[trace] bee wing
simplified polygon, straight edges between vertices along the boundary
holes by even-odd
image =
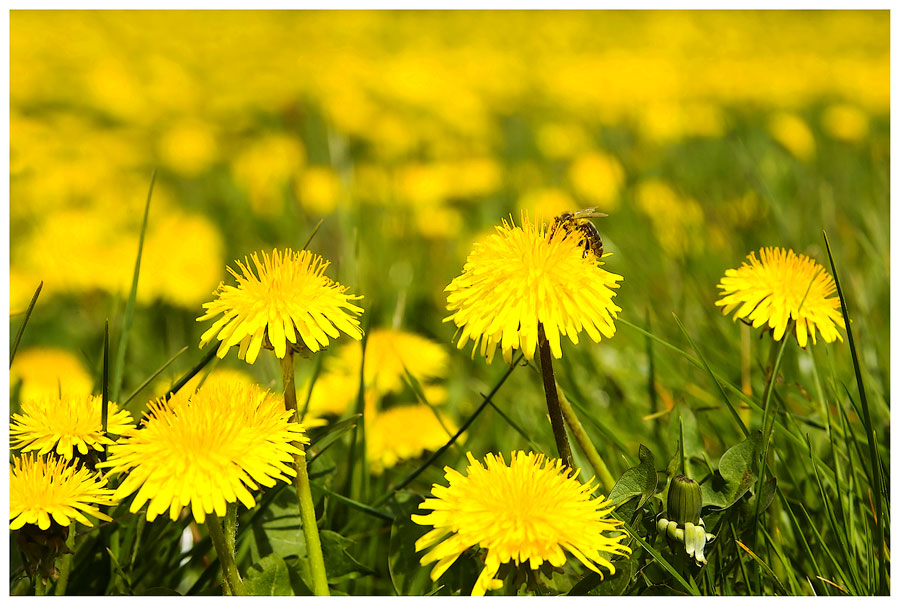
[[[592,208],[587,208],[576,211],[573,213],[573,217],[577,219],[580,218],[600,218],[609,216],[605,213],[601,212],[595,207],[590,207]]]

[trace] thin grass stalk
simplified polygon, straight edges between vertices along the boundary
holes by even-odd
[[[561,390],[557,387],[558,398],[560,407],[565,421],[582,451],[585,455],[607,494],[611,491],[615,484],[615,481],[603,459],[592,443],[571,405]]]
[[[148,219],[150,205],[156,177],[156,169],[152,174],[146,201],[139,239],[139,243],[129,298],[127,302],[119,344],[116,354],[116,361],[113,373],[110,396],[112,401],[118,401],[124,370],[124,364],[128,338],[133,322],[142,255]]]
[[[519,364],[524,356],[520,353],[503,376],[483,400],[479,406],[460,427],[458,431],[446,443],[433,453],[415,470],[409,474],[398,484],[394,486],[373,503],[373,507],[378,507],[390,499],[393,494],[404,488],[430,466],[448,449],[452,446],[489,404],[494,396]]]
[[[249,595],[240,576],[235,559],[234,551],[228,548],[228,543],[223,532],[220,520],[213,512],[207,515],[207,526],[210,538],[216,551],[222,571],[226,592],[231,595],[245,596]]]
[[[754,513],[754,521],[751,545],[753,549],[757,549],[757,538],[760,521],[759,519],[762,489],[766,477],[768,449],[771,434],[774,429],[775,420],[777,411],[770,411],[770,405],[775,384],[785,348],[793,326],[793,320],[789,320],[785,333],[781,341],[771,340],[770,349],[766,371],[767,375],[762,401],[763,417],[763,439],[759,469],[756,488],[756,505]],[[756,569],[756,578],[759,592],[762,592],[760,568]]]
[[[313,579],[313,590],[315,595],[322,596],[329,596],[328,582],[317,524],[307,468],[306,455],[302,445],[295,444],[300,450],[300,454],[294,455],[294,466],[296,473],[294,484],[298,498],[304,535],[306,542],[307,554]],[[298,423],[300,419],[297,403],[294,374],[293,351],[288,347],[284,357],[280,359],[283,380],[285,404],[288,410],[293,410],[293,420]]]
[[[570,448],[565,430],[565,426],[560,406],[552,364],[552,354],[546,338],[542,323],[538,323],[538,342],[544,390],[553,432],[559,457],[568,468],[575,469]]]
[[[881,471],[877,451],[877,444],[875,430],[872,424],[869,408],[852,331],[848,308],[840,284],[827,233],[823,232],[827,251],[837,292],[839,297],[850,349],[863,415],[863,421],[867,436],[872,474],[872,487],[875,494],[875,523],[878,540],[877,548],[879,553],[878,580],[878,592],[885,595],[889,593],[887,585],[885,538],[883,515],[883,509]]]
[[[43,281],[41,281],[38,286],[25,312],[25,316],[13,342],[9,360],[11,368],[14,359],[26,326],[30,318],[39,295],[43,286]]]

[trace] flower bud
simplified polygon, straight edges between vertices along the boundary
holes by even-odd
[[[671,479],[667,501],[667,517],[681,526],[689,523],[695,526],[699,524],[702,501],[701,486],[697,483],[684,475],[678,475]]]

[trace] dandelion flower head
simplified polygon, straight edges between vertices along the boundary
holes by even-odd
[[[330,263],[306,250],[295,252],[288,248],[281,252],[273,250],[271,256],[263,251],[261,260],[256,252],[243,262],[237,261],[240,272],[227,268],[237,282],[236,286],[220,284],[215,293],[215,300],[202,304],[206,312],[197,321],[209,320],[221,315],[201,337],[201,347],[216,338],[220,343],[217,354],[221,359],[232,346],[239,345],[238,357],[252,364],[264,344],[271,347],[279,359],[285,357],[288,346],[304,346],[314,352],[329,344],[329,338],[338,338],[341,331],[358,340],[363,335],[357,318],[364,310],[351,302],[363,297],[346,294],[346,288],[323,274]]]
[[[17,352],[10,373],[10,385],[14,385],[20,379],[22,383],[20,401],[30,400],[44,395],[71,394],[82,394],[91,392],[93,379],[79,358],[68,350],[52,347],[34,347]]]
[[[161,399],[151,403],[141,427],[126,433],[110,450],[109,460],[100,466],[111,467],[111,472],[128,472],[116,492],[117,499],[138,491],[129,511],[136,512],[148,501],[147,518],[151,521],[167,510],[172,521],[177,518],[183,507],[190,506],[195,520],[202,524],[207,514],[225,515],[226,503],[239,501],[249,508],[256,504],[251,492],[261,485],[269,487],[296,474],[291,465],[294,455],[303,453],[294,443],[308,444],[303,425],[291,421],[292,411],[287,411],[281,398],[255,385],[217,382],[203,386],[190,397],[178,392],[167,402]]]
[[[756,328],[766,325],[772,330],[775,341],[783,339],[790,319],[795,321],[795,333],[799,346],[805,347],[808,339],[816,344],[816,330],[829,343],[842,338],[835,325],[844,327],[839,298],[832,296],[836,291],[834,280],[819,264],[809,257],[789,250],[767,247],[759,250],[759,259],[753,251],[739,269],[728,269],[718,285],[723,295],[716,303],[726,315],[734,311],[734,320],[743,319]]]
[[[364,370],[366,388],[373,388],[378,395],[400,392],[406,384],[407,372],[421,383],[446,376],[449,359],[449,355],[444,347],[427,338],[411,332],[387,328],[371,329],[366,340],[365,365]],[[342,374],[358,380],[362,359],[361,347],[357,344],[347,343],[340,348],[337,356],[333,356],[326,361],[326,367],[329,372]]]
[[[628,554],[631,550],[621,542],[627,535],[605,536],[605,532],[618,530],[621,523],[609,517],[613,504],[603,497],[590,498],[595,488],[592,482],[583,485],[574,478],[577,474],[556,459],[546,459],[542,454],[513,452],[508,467],[502,455],[487,454],[484,465],[467,452],[469,463],[465,476],[448,467],[444,469],[449,486],[433,484],[431,496],[420,505],[420,509],[432,511],[428,515],[412,515],[414,523],[435,527],[416,542],[416,551],[432,549],[421,558],[421,565],[437,562],[431,572],[431,580],[436,580],[469,548],[475,546],[487,550],[485,566],[475,584],[472,595],[484,595],[486,591],[502,587],[502,581],[496,578],[500,565],[511,560],[517,564],[527,562],[534,571],[545,561],[558,568],[566,562],[566,552],[572,554],[588,568],[602,575],[598,565],[615,574],[615,567],[605,554]]]
[[[47,530],[51,524],[51,519],[61,526],[68,526],[73,519],[89,527],[94,525],[84,514],[106,521],[111,521],[110,517],[98,510],[97,506],[114,505],[113,491],[105,488],[106,481],[97,473],[83,466],[79,467],[68,464],[65,460],[51,455],[45,458],[31,453],[19,457],[14,457],[10,467],[9,489],[10,493],[10,529],[17,530],[27,524],[37,525],[41,530]]]
[[[13,414],[10,429],[11,446],[24,452],[35,450],[41,455],[54,451],[65,459],[72,459],[76,448],[81,455],[87,455],[90,450],[103,451],[105,446],[113,444],[113,440],[102,432],[102,400],[100,396],[57,396],[45,395],[22,402],[22,412]],[[107,433],[121,435],[134,426],[130,412],[118,409],[116,403],[109,403],[107,425]]]
[[[447,286],[447,309],[453,313],[444,321],[453,321],[458,328],[458,348],[462,349],[469,340],[473,341],[473,354],[480,345],[480,354],[491,361],[498,345],[507,363],[511,362],[513,350],[520,349],[531,361],[538,341],[538,323],[542,324],[553,356],[561,359],[560,335],[567,336],[573,343],[578,344],[578,333],[584,330],[595,343],[603,337],[611,338],[615,332],[614,318],[621,309],[612,300],[623,277],[602,269],[602,262],[578,244],[580,237],[562,229],[546,230],[543,224],[534,226],[523,213],[521,227],[504,222],[486,239],[474,245],[461,274]]]
[[[442,415],[438,419],[437,413],[426,404],[408,404],[394,406],[366,419],[366,442],[367,458],[374,473],[379,474],[403,461],[419,457],[427,451],[433,451],[443,446],[457,429],[454,423]]]

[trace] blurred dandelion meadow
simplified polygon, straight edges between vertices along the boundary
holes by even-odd
[[[470,595],[868,595],[889,593],[889,15],[888,11],[798,12],[117,12],[10,12],[10,592],[37,595]]]

